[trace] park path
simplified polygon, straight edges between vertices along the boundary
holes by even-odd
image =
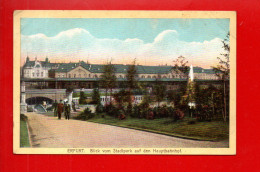
[[[228,142],[226,141],[221,142],[199,141],[177,138],[164,135],[141,131],[130,129],[107,125],[88,122],[84,121],[74,120],[67,120],[63,119],[59,120],[55,117],[38,114],[33,112],[27,114],[29,121],[30,132],[32,143],[32,147],[55,148],[124,148],[191,148],[197,148],[199,147],[204,148],[208,147],[211,148],[215,148],[228,147]]]

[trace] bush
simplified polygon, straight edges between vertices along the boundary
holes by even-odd
[[[212,112],[211,108],[206,105],[202,106],[201,105],[197,106],[195,113],[195,115],[197,119],[197,120],[202,122],[203,121],[211,121],[213,116],[212,115],[213,112]]]
[[[105,106],[105,113],[106,111],[107,115],[112,116],[116,117],[114,118],[118,117],[119,113],[119,110],[121,110],[117,108],[112,104],[110,103],[109,105]]]
[[[25,121],[29,118],[23,114],[20,114],[20,120]]]
[[[97,104],[96,109],[96,113],[100,113],[104,112],[104,106],[101,104]]]
[[[89,108],[85,108],[85,110],[84,111],[80,113],[78,117],[75,118],[77,119],[86,120],[90,119],[94,117],[94,115]]]
[[[138,105],[134,105],[133,110],[133,112],[129,115],[132,117],[136,118],[140,117],[141,113],[140,111],[140,107]]]
[[[175,111],[173,115],[174,122],[177,122],[175,121],[180,120],[184,118],[184,112],[179,109],[175,110]]]

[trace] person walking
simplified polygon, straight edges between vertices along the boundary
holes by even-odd
[[[59,102],[57,110],[58,114],[58,119],[61,119],[61,117],[63,110],[64,107],[62,106],[64,106],[62,102],[62,100],[60,100],[60,104]]]
[[[71,104],[69,104],[66,102],[65,101],[64,110],[65,119],[69,120],[70,116],[70,107],[71,109],[70,105]]]

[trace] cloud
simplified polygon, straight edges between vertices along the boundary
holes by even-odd
[[[217,62],[216,58],[222,51],[222,46],[221,39],[216,38],[209,41],[199,42],[186,42],[179,39],[178,31],[172,30],[166,30],[158,34],[151,43],[144,43],[144,41],[137,38],[131,39],[129,38],[125,40],[113,39],[104,38],[104,39],[94,37],[93,35],[86,30],[81,28],[75,28],[61,32],[53,37],[48,37],[45,35],[40,33],[35,35],[25,36],[27,35],[21,35],[21,52],[22,58],[26,57],[28,52],[30,57],[36,57],[41,58],[48,56],[50,60],[66,61],[81,60],[88,60],[92,63],[101,63],[107,61],[107,59],[113,59],[113,63],[128,63],[136,58],[138,63],[146,65],[171,64],[174,59],[181,55],[186,57],[189,61],[191,63],[195,65],[206,66],[210,66]]]

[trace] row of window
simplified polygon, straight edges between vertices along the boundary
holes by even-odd
[[[43,77],[44,75],[44,73],[43,72],[39,73],[40,72],[34,73],[33,71],[32,76],[35,77],[39,77],[39,76]]]
[[[101,98],[102,103],[103,102],[108,101],[110,101],[110,98]],[[134,97],[134,100],[142,100],[142,97]]]
[[[92,76],[90,73],[89,75],[85,74],[84,75],[78,74],[79,75],[75,74],[71,75],[72,74],[68,74],[68,78],[83,78],[81,77],[88,78],[86,77],[91,78],[92,78]],[[167,76],[154,76],[156,75],[153,76],[149,75],[147,76],[143,75],[139,78],[170,78]],[[181,76],[179,75],[171,75],[171,78],[181,78]],[[63,77],[64,79],[65,75],[66,74],[60,74],[56,77],[60,78]],[[119,76],[116,77],[118,78],[126,78],[126,76],[119,75]],[[97,75],[94,75],[93,78],[98,78],[98,77]],[[101,78],[101,76],[100,74],[99,78]]]

